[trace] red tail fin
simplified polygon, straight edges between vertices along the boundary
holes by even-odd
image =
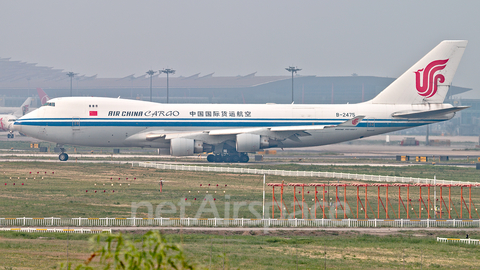
[[[44,92],[42,88],[37,88],[37,92],[39,96],[41,101],[41,105],[43,105],[50,99],[46,93]]]

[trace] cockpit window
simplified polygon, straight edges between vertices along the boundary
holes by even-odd
[[[47,102],[42,106],[50,106],[55,107],[55,102]]]
[[[9,119],[8,122],[14,122],[18,119]]]

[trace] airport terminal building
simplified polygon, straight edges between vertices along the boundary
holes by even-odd
[[[168,80],[168,94],[170,103],[252,103],[260,104],[267,103],[288,104],[292,102],[292,76],[258,76],[254,73],[242,76],[218,77],[213,74],[202,75],[198,73],[190,76],[170,76]],[[368,76],[359,76],[355,75],[349,76],[324,77],[316,76],[295,76],[293,85],[294,89],[294,102],[298,104],[334,104],[357,103],[369,100],[374,97],[392,82],[395,78]],[[64,71],[47,67],[43,67],[32,64],[0,58],[0,106],[19,106],[28,97],[37,97],[36,87],[43,88],[51,98],[70,95],[70,77]],[[98,78],[94,76],[74,75],[72,82],[72,96],[94,96],[146,100],[150,100],[150,78],[147,74],[140,76],[131,75],[121,78]],[[452,135],[480,135],[480,129],[476,127],[480,122],[480,100],[470,93],[472,89],[462,87],[452,86],[448,94],[446,102],[462,105],[472,106],[472,108],[461,112],[452,120],[433,126],[430,134],[442,133]],[[152,76],[152,101],[162,103],[167,101],[167,79],[165,74]],[[402,132],[412,132],[410,129]],[[37,99],[37,106],[41,105]]]

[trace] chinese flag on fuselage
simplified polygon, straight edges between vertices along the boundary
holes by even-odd
[[[97,116],[97,111],[89,111],[89,116]]]

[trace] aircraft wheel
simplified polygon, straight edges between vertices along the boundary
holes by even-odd
[[[224,162],[228,162],[226,163],[232,162],[232,157],[228,155],[224,156]]]
[[[246,163],[250,160],[249,159],[248,155],[244,154],[240,156],[240,162],[245,163]]]
[[[7,134],[7,138],[11,138],[11,134]]]
[[[59,156],[59,160],[62,161],[67,161],[68,159],[68,154],[64,153],[61,153]]]
[[[215,158],[215,162],[223,162],[223,157],[220,155],[216,155]]]
[[[234,163],[239,162],[240,158],[238,155],[234,155],[233,157],[232,155],[232,162],[236,162]]]
[[[211,154],[207,156],[207,161],[210,162],[214,162],[215,160],[215,156]]]

